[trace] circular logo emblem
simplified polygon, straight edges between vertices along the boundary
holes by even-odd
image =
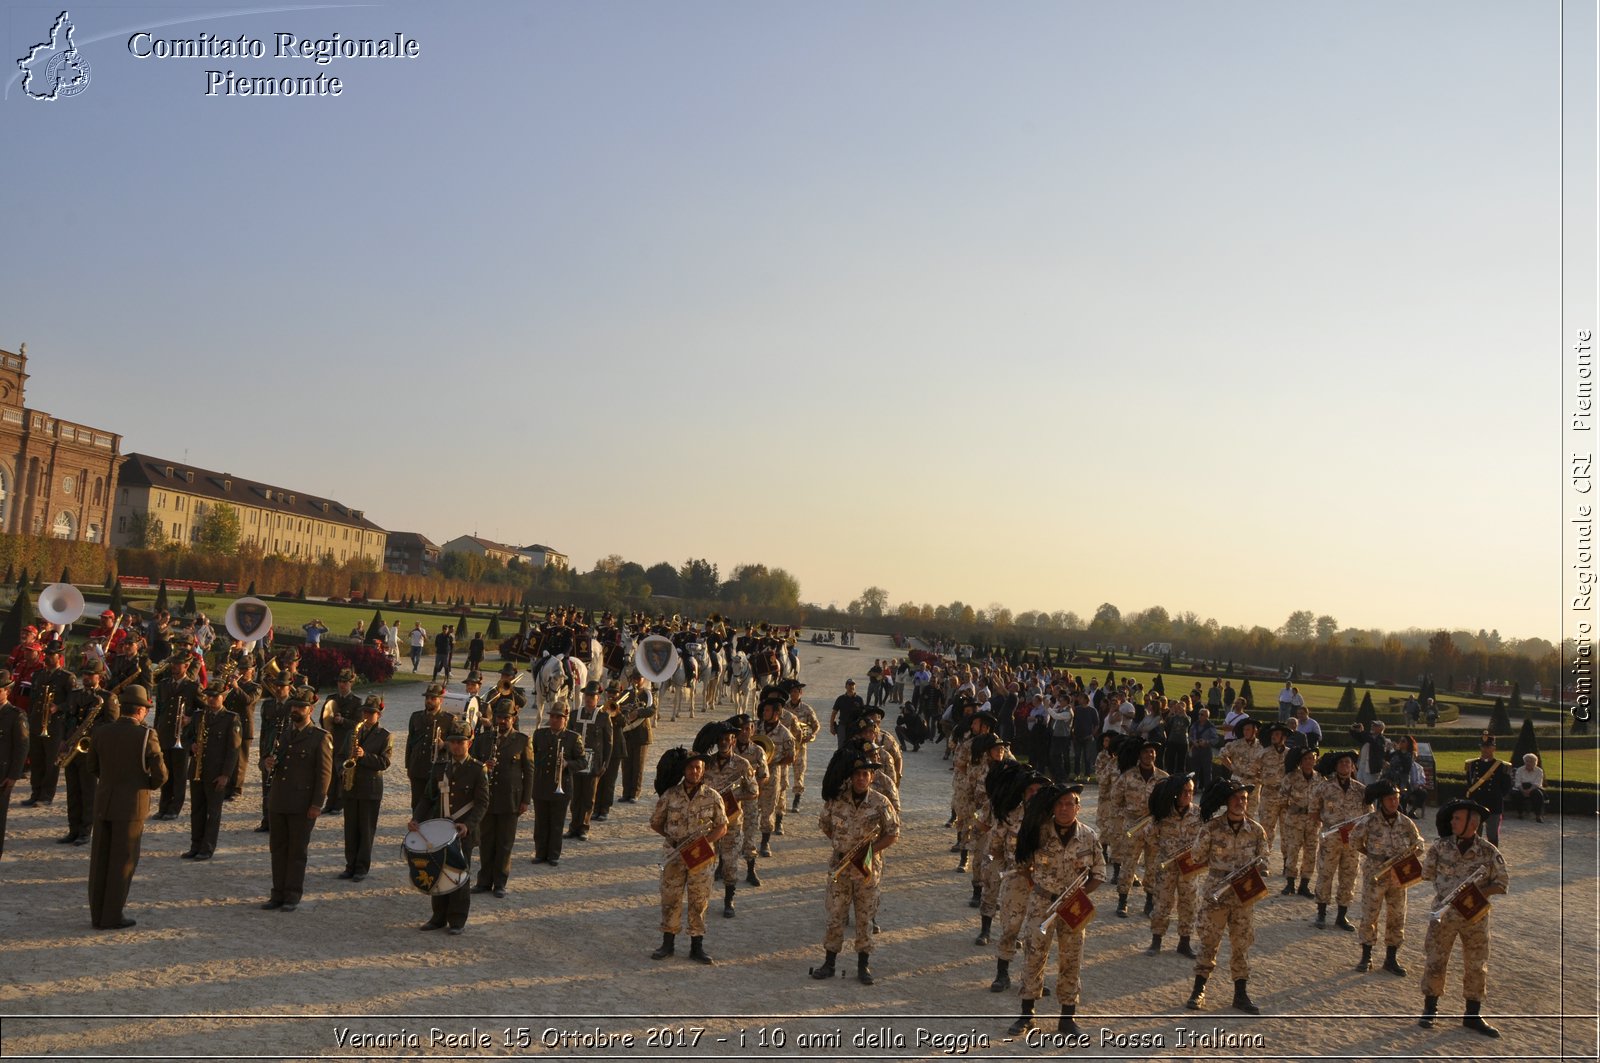
[[[46,68],[45,83],[54,87],[54,95],[58,97],[70,97],[79,94],[87,88],[90,82],[91,74],[90,66],[77,50],[58,53],[51,58]]]

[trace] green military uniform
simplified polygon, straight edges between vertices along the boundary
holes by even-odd
[[[473,758],[484,764],[488,780],[488,805],[479,826],[482,848],[478,878],[473,888],[475,892],[493,891],[497,897],[503,896],[507,888],[514,844],[520,818],[532,802],[534,789],[534,761],[530,736],[514,729],[503,735],[493,730],[477,737],[472,747]],[[493,719],[510,721],[514,714],[512,705],[508,702],[496,706]]]
[[[183,856],[198,860],[209,859],[214,853],[219,835],[223,804],[231,789],[241,752],[241,728],[237,715],[219,704],[215,709],[203,704],[197,708],[183,738],[193,760],[189,783],[191,831],[190,848]],[[207,695],[213,697],[221,693],[221,685],[214,682],[207,690]]]
[[[393,736],[376,721],[359,724],[352,736],[352,743],[347,760],[359,749],[351,785],[344,790],[344,842],[345,868],[339,877],[361,881],[369,873],[373,846],[384,790],[384,773],[392,766]],[[381,706],[370,696],[364,706],[364,715]]]
[[[124,916],[124,906],[139,859],[144,821],[149,813],[149,791],[159,789],[165,779],[166,766],[155,732],[128,716],[96,729],[91,749],[82,758],[86,772],[100,780],[94,794],[92,810],[94,826],[88,880],[89,905],[92,925],[98,929],[120,929],[134,924]],[[123,691],[131,704],[148,705],[149,699],[143,688],[131,686]]]
[[[293,911],[302,899],[309,845],[316,818],[321,812],[334,769],[330,734],[312,724],[297,728],[291,723],[280,732],[266,760],[270,759],[273,782],[268,810],[272,881],[272,890],[264,908]],[[313,698],[309,690],[291,696],[291,704],[311,705]]]
[[[466,734],[457,730],[448,739],[452,752],[447,758],[432,764],[424,798],[413,810],[413,819],[419,822],[435,818],[449,818],[467,829],[460,842],[469,870],[474,849],[478,841],[478,827],[484,817],[489,801],[489,786],[485,766],[466,754]],[[463,930],[469,916],[471,890],[464,884],[448,894],[431,896],[432,918],[420,928],[430,930],[448,927],[451,934],[458,934]],[[454,759],[457,749],[462,755],[460,760]],[[448,817],[445,803],[448,799]]]

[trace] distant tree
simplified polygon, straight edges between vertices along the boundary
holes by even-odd
[[[1357,704],[1354,682],[1347,682],[1342,693],[1337,709],[1338,713],[1356,712]]]
[[[467,616],[463,614],[459,619],[456,626],[456,635],[458,640],[465,640],[467,637]]]
[[[1280,630],[1280,637],[1287,642],[1305,642],[1311,639],[1316,615],[1306,609],[1292,612]]]
[[[862,591],[860,596],[850,604],[859,606],[859,614],[871,618],[879,618],[883,616],[888,604],[888,592],[883,588],[875,585],[868,587]]]
[[[196,548],[205,553],[232,555],[237,553],[241,535],[241,522],[238,510],[229,505],[219,503],[208,508],[200,518]]]
[[[216,585],[214,593],[217,595],[224,595],[226,592],[224,582],[219,580]]]
[[[245,595],[253,597],[257,595],[257,589],[255,581],[251,580]]]
[[[120,581],[115,581],[111,589],[110,597],[108,608],[115,614],[120,616],[124,609],[124,603]]]
[[[1364,691],[1359,708],[1357,711],[1355,719],[1359,722],[1370,725],[1376,718],[1376,712],[1370,691]]]
[[[1164,670],[1170,670],[1172,667],[1172,658],[1170,652],[1163,652],[1161,659],[1161,665]]]
[[[18,579],[15,589],[19,592],[29,589],[30,584],[30,580],[27,568],[24,566]]]
[[[1238,697],[1244,699],[1248,708],[1253,709],[1253,694],[1250,681],[1248,677],[1246,677],[1239,688]]]
[[[181,615],[192,617],[198,613],[198,607],[194,590],[190,585],[181,610]]]
[[[1519,715],[1523,714],[1522,694],[1519,681],[1514,681],[1512,687],[1508,709],[1509,714],[1514,715]]]
[[[1338,630],[1338,621],[1330,615],[1322,615],[1317,618],[1315,623],[1316,637],[1319,642],[1332,643]]]
[[[379,638],[380,630],[384,625],[384,619],[381,609],[376,609],[364,633],[363,642],[373,642]]]
[[[7,584],[12,584],[15,580],[17,576],[15,568],[14,562],[8,562],[3,582]]]
[[[704,559],[689,559],[678,569],[683,596],[694,599],[716,599],[721,585],[718,572],[718,566]]]
[[[1165,693],[1162,673],[1157,673],[1153,678],[1151,684],[1151,692],[1164,695]]]
[[[163,577],[159,582],[157,595],[154,603],[154,607],[157,611],[164,610],[170,610],[166,581]]]
[[[128,515],[125,541],[129,547],[137,549],[159,549],[169,542],[161,521],[145,512],[135,511]]]
[[[22,630],[35,622],[35,616],[30,595],[27,589],[22,589],[18,593],[4,621],[0,626],[0,654],[10,654],[21,642]]]
[[[683,582],[678,568],[666,562],[660,562],[646,569],[645,578],[650,586],[652,594],[676,597],[683,595]]]
[[[303,601],[307,599],[306,587],[304,583],[302,583],[299,588],[295,596],[297,600]]]
[[[1097,635],[1107,635],[1116,633],[1121,625],[1121,614],[1119,609],[1111,603],[1102,603],[1098,608],[1088,627],[1089,633]]]
[[[60,578],[58,582],[71,585],[73,581],[72,581],[69,568],[64,566],[62,570]]]
[[[490,618],[485,634],[486,641],[493,641],[497,642],[503,638],[498,612]]]
[[[1489,719],[1488,730],[1497,737],[1509,735],[1511,731],[1510,714],[1503,699],[1497,697]]]
[[[1515,747],[1513,757],[1513,768],[1521,767],[1523,756],[1530,752],[1539,755],[1539,749],[1533,721],[1529,718],[1525,718],[1521,727]]]

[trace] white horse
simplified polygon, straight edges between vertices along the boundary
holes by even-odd
[[[536,707],[541,719],[552,705],[562,702],[570,706],[577,698],[582,688],[588,681],[588,669],[584,661],[576,657],[565,655],[552,655],[545,658],[535,666],[537,678],[535,685]]]
[[[604,675],[610,679],[625,683],[638,673],[634,661],[636,642],[628,632],[622,630],[618,644],[622,665],[621,669],[611,668],[602,664],[601,670],[594,670],[593,675]]]
[[[688,714],[691,721],[694,717],[694,708],[696,695],[700,688],[701,661],[690,653],[680,653],[678,666],[674,674],[661,689],[661,703],[664,708],[667,696],[670,692],[674,696],[671,720],[676,721],[681,707],[687,698]]]
[[[726,686],[728,669],[725,653],[720,648],[716,653],[703,652],[705,664],[703,672],[703,700],[709,712],[722,702]]]
[[[747,654],[735,652],[730,666],[728,688],[737,712],[748,713],[751,703],[757,692],[757,687]]]

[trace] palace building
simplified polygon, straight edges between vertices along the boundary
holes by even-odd
[[[380,569],[384,564],[387,532],[366,518],[363,512],[327,498],[198,468],[176,461],[136,453],[127,455],[121,465],[112,517],[111,543],[115,546],[143,545],[150,537],[147,530],[159,529],[162,541],[191,545],[200,540],[204,521],[217,507],[229,506],[238,513],[240,546],[256,544],[264,554],[312,561],[329,555],[339,563],[354,557],[369,557]]]
[[[0,532],[106,543],[112,496],[118,471],[121,435],[62,419],[25,406],[24,389],[28,378],[25,342],[16,353],[0,350]]]

